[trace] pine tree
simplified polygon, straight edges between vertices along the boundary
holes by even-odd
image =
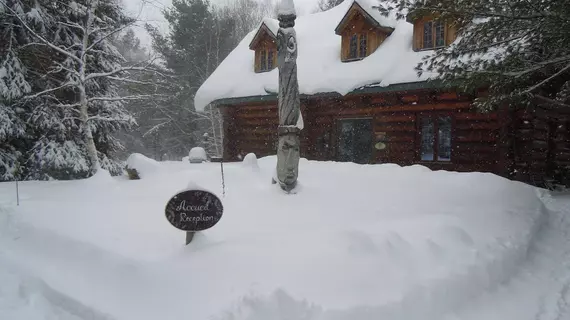
[[[458,28],[458,39],[450,47],[438,50],[418,66],[418,72],[437,71],[446,83],[469,90],[477,88],[488,88],[489,96],[477,99],[475,104],[483,110],[490,110],[502,105],[526,107],[539,103],[566,108],[570,107],[570,2],[561,0],[429,0],[422,1],[406,0],[389,0],[381,3],[380,10],[386,14],[397,10],[401,19],[407,14],[411,17],[430,15],[455,24]]]
[[[113,135],[116,131],[130,127],[135,121],[124,107],[124,101],[144,99],[148,95],[126,96],[119,95],[119,85],[126,82],[133,82],[132,71],[147,71],[150,63],[136,66],[123,66],[124,59],[111,42],[112,37],[134,21],[123,14],[117,0],[85,0],[65,2],[55,2],[46,0],[5,2],[0,0],[0,4],[4,9],[4,19],[9,19],[23,35],[16,54],[28,71],[24,76],[32,84],[30,92],[21,94],[20,104],[25,106],[28,127],[26,131],[33,143],[25,149],[22,155],[28,178],[74,178],[87,176],[94,173],[101,167],[115,173],[121,172],[120,164],[113,159],[113,155],[122,145]]]

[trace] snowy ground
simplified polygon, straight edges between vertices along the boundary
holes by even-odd
[[[192,181],[221,195],[219,164],[175,162],[156,163],[138,182],[101,175],[82,181],[27,182],[20,185],[21,205],[16,208],[13,182],[0,185],[0,319],[138,319],[289,320],[466,319],[570,319],[570,196],[553,196],[523,184],[480,173],[433,172],[421,166],[371,165],[301,161],[299,193],[287,196],[270,183],[275,157],[261,159],[258,165],[235,163],[225,165],[226,189],[224,218],[213,228],[197,235],[191,245],[184,247],[184,234],[168,224],[163,211],[168,198]]]

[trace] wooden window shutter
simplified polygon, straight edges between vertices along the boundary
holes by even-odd
[[[275,49],[273,56],[273,66],[274,68],[277,67],[277,52]]]
[[[449,45],[455,41],[456,37],[456,24],[452,23],[446,23],[446,33],[447,31],[446,38],[446,45]]]
[[[413,50],[418,51],[422,49],[423,26],[423,22],[421,20],[417,20],[414,25],[413,36]]]
[[[343,35],[342,37],[341,44],[341,59],[342,61],[346,61],[348,58],[349,44],[349,40],[347,35]]]

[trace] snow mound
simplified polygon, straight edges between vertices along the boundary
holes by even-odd
[[[132,169],[136,169],[138,174],[140,178],[143,178],[158,171],[160,166],[160,164],[155,160],[147,157],[139,153],[132,153],[128,158],[126,162],[127,168]]]
[[[253,153],[248,153],[244,158],[242,161],[242,163],[243,167],[250,168],[254,170],[259,170],[259,167],[258,160],[255,154]]]
[[[200,147],[195,147],[190,150],[189,155],[189,161],[192,163],[200,163],[204,162],[208,160],[207,154],[204,148]]]
[[[111,174],[107,170],[100,168],[99,168],[95,174],[87,179],[90,183],[100,183],[102,184],[107,183],[113,180]]]

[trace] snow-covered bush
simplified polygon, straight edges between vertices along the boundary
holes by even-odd
[[[190,150],[189,155],[189,159],[190,163],[200,163],[204,162],[208,160],[207,154],[204,148],[200,147],[195,147]]]
[[[126,163],[126,169],[130,179],[133,180],[143,178],[149,174],[156,172],[159,168],[159,163],[155,160],[147,157],[139,153],[132,153],[128,158]]]

